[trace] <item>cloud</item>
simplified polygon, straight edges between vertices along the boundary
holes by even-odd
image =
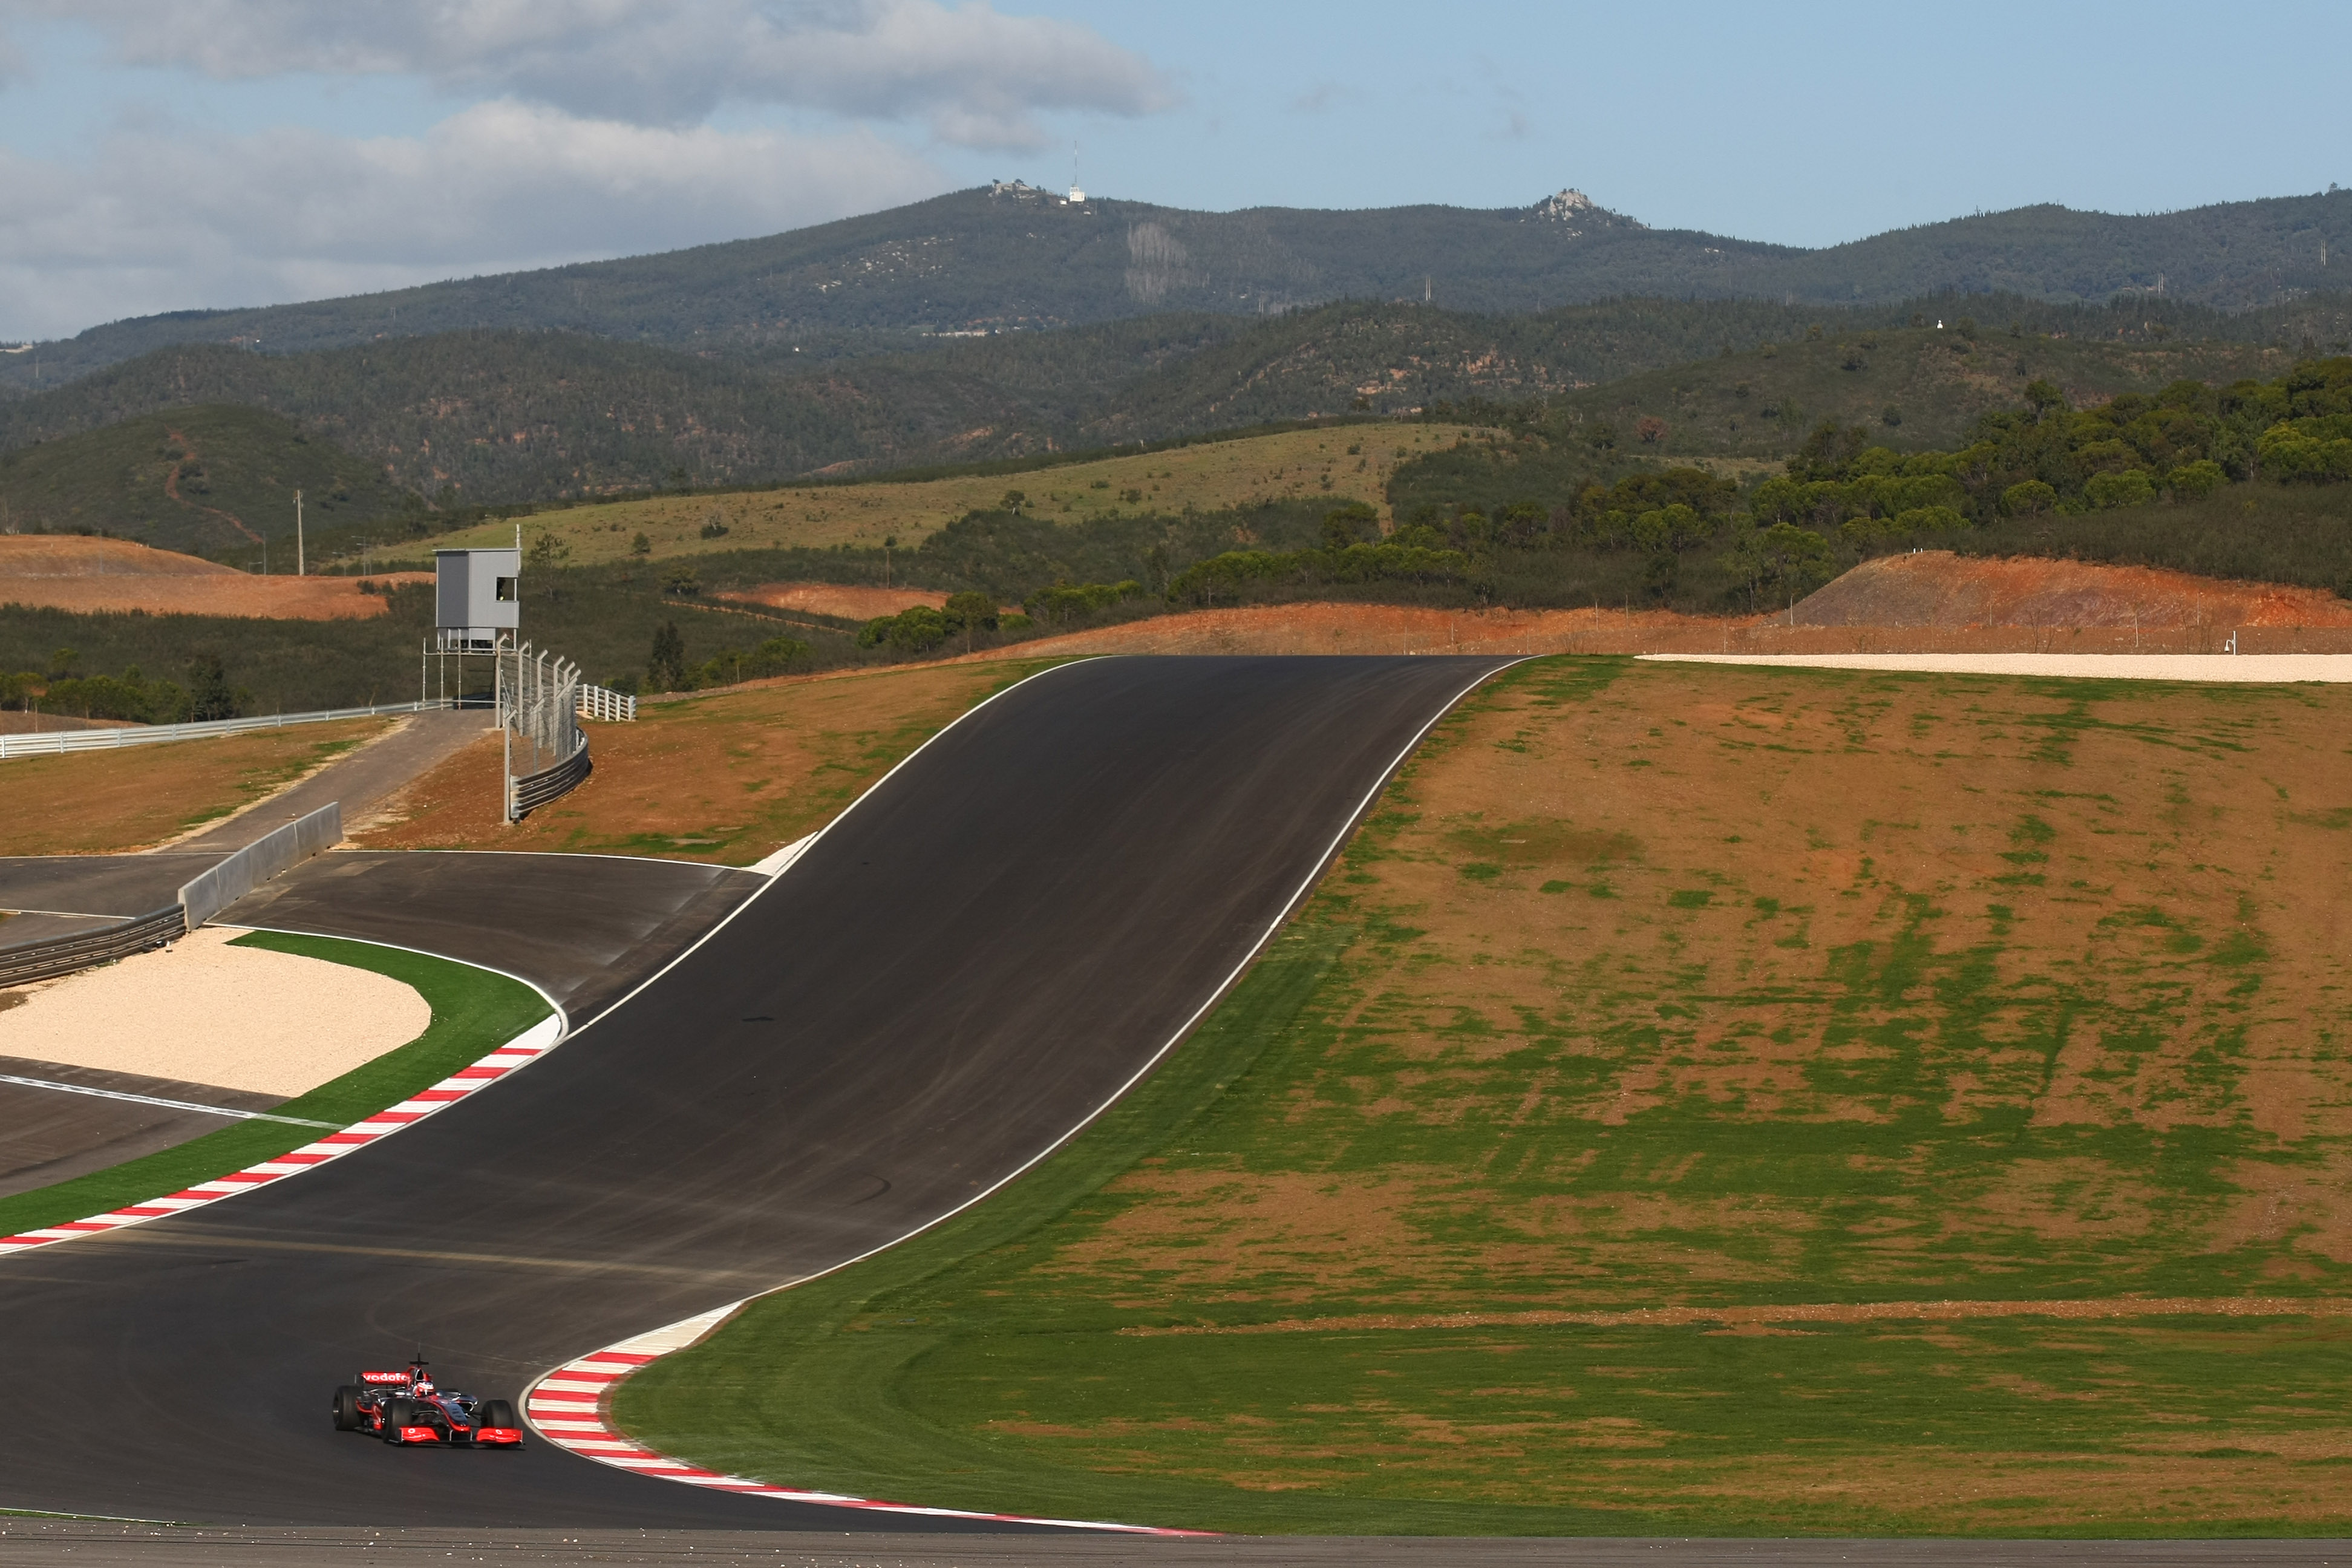
[[[1035,112],[1070,110],[1135,117],[1172,106],[1176,95],[1150,63],[1076,23],[1047,17],[1008,16],[980,2],[950,7],[935,0],[0,0],[0,12],[64,17],[100,28],[123,63],[185,68],[225,80],[297,73],[418,75],[451,94],[514,97],[584,117],[651,125],[691,124],[727,102],[785,106],[862,119],[925,122],[942,142],[1017,150],[1044,144]]]
[[[0,336],[58,336],[95,321],[162,310],[324,297],[477,273],[658,250],[793,227],[935,195],[950,184],[929,161],[863,129],[826,136],[642,125],[503,100],[467,107],[419,137],[348,138],[300,128],[209,138],[163,125],[121,128],[83,158],[54,161],[0,151]]]

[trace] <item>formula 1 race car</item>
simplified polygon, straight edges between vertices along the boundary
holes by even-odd
[[[356,1383],[338,1387],[331,1408],[337,1431],[364,1431],[394,1445],[433,1444],[448,1447],[521,1447],[523,1434],[510,1401],[480,1398],[436,1386],[420,1354],[404,1371],[362,1371]]]

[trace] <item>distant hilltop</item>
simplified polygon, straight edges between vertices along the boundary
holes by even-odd
[[[1648,226],[1632,218],[1600,206],[1581,192],[1570,186],[1537,203],[1528,212],[1535,220],[1568,225],[1570,237],[1580,237],[1590,226],[1645,231]]]

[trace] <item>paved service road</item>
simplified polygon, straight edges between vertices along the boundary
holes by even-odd
[[[419,1342],[448,1384],[505,1396],[560,1361],[857,1255],[954,1207],[1032,1159],[1119,1089],[1252,950],[1404,746],[1496,659],[1127,658],[1068,665],[1022,684],[957,724],[843,818],[795,865],[667,973],[537,1064],[380,1145],[251,1194],[187,1215],[0,1260],[0,1342],[12,1346],[11,1404],[45,1418],[0,1424],[0,1507],[250,1523],[916,1530],[923,1521],[719,1495],[617,1472],[538,1444],[520,1455],[395,1451],[329,1427],[328,1392],[361,1365],[393,1364]]]
[[[519,975],[551,995],[576,1025],[594,1016],[679,954],[768,881],[760,873],[683,861],[551,854],[335,851],[297,865],[221,912],[219,923],[357,938],[446,954]]]

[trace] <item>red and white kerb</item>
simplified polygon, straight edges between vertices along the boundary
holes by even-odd
[[[744,1303],[738,1301],[631,1339],[564,1364],[545,1375],[526,1391],[523,1417],[543,1439],[588,1458],[623,1469],[719,1491],[871,1511],[990,1522],[1024,1524],[1163,1537],[1198,1536],[1209,1533],[1112,1522],[1045,1518],[898,1503],[824,1491],[798,1489],[705,1469],[664,1455],[627,1437],[609,1423],[610,1395],[621,1382],[647,1364],[699,1341]]]
[[[388,1109],[278,1158],[174,1193],[75,1221],[0,1237],[0,1254],[23,1251],[118,1229],[210,1205],[311,1170],[404,1129],[517,1070],[554,1047],[562,1033],[561,1016],[551,1016],[511,1041],[435,1085]]]

